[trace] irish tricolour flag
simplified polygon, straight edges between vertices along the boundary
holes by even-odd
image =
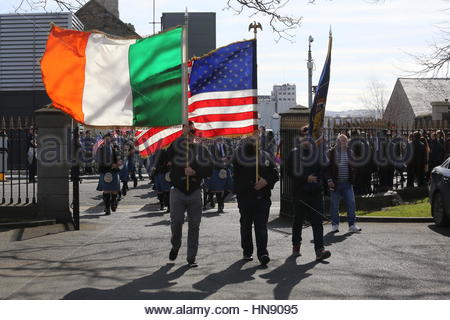
[[[115,39],[100,33],[69,30],[53,26],[50,32],[45,53],[41,62],[42,75],[46,90],[54,106],[69,114],[76,120],[87,125],[96,126],[131,126],[148,127],[177,125],[182,123],[182,107],[183,103],[182,86],[182,60],[183,28],[179,27],[144,39]]]

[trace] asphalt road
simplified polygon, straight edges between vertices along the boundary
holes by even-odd
[[[328,234],[331,225],[325,225],[326,246],[333,252],[331,258],[325,263],[315,263],[311,228],[305,228],[301,258],[290,258],[291,247],[289,222],[278,219],[279,202],[274,200],[269,225],[269,252],[272,260],[267,268],[260,267],[257,262],[242,262],[239,238],[239,215],[234,202],[227,203],[225,214],[218,215],[213,209],[204,213],[201,226],[200,247],[198,255],[199,268],[188,269],[185,260],[186,226],[182,248],[175,264],[168,261],[170,230],[169,214],[156,211],[155,199],[146,187],[132,190],[121,203],[119,211],[108,217],[103,215],[99,197],[95,191],[95,181],[82,183],[82,214],[80,231],[66,232],[58,225],[0,232],[0,299],[450,299],[450,229],[438,229],[429,224],[417,223],[361,223],[364,232],[357,234],[347,234],[344,227],[337,235]]]

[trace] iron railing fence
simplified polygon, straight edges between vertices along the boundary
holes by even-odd
[[[7,205],[36,203],[36,188],[37,166],[36,155],[37,151],[36,136],[36,129],[34,128],[33,119],[20,117],[7,119],[3,117],[0,124],[0,205]]]

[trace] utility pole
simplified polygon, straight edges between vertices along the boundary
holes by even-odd
[[[311,44],[314,40],[312,36],[310,34],[309,39],[309,47],[307,64],[308,74],[308,107],[311,108],[313,103],[313,98],[312,93],[313,95],[312,80],[312,76],[314,63],[313,62],[311,51]]]

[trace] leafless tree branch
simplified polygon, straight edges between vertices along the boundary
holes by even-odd
[[[382,119],[387,105],[388,99],[388,93],[387,88],[385,84],[379,80],[375,78],[370,78],[367,85],[366,91],[360,98],[360,100],[363,105],[365,109],[370,110],[375,114],[376,118]]]
[[[302,17],[296,17],[282,12],[289,3],[292,3],[291,0],[226,0],[226,5],[225,10],[231,10],[238,14],[243,14],[246,9],[250,12],[249,16],[252,17],[258,15],[266,16],[269,20],[270,27],[276,35],[276,40],[285,39],[292,42],[294,36],[293,31],[301,26]],[[48,4],[52,2],[56,4],[61,11],[65,10],[73,12],[76,11],[85,4],[89,0],[20,0],[16,12],[29,9],[33,10],[42,9],[46,10]],[[308,4],[315,4],[319,0],[301,0]],[[386,0],[362,0],[371,3],[383,2]]]

